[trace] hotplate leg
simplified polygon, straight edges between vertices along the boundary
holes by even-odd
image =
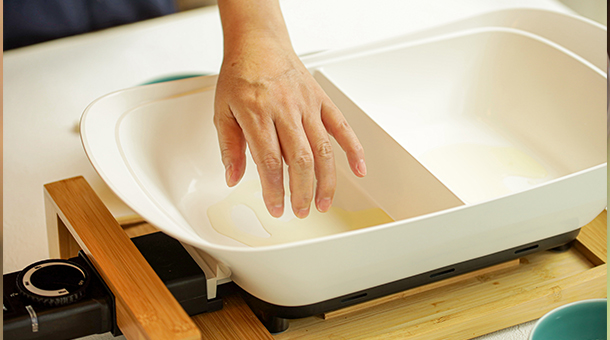
[[[254,311],[255,314],[268,331],[272,334],[276,334],[281,333],[287,330],[289,326],[289,320],[284,318],[269,315],[269,314],[262,311]]]
[[[573,242],[569,242],[567,243],[562,245],[549,249],[549,251],[557,253],[562,253],[568,251],[572,246]]]

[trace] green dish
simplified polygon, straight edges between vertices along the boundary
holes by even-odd
[[[177,74],[175,75],[171,75],[162,77],[146,82],[140,85],[147,85],[165,82],[183,79],[208,75],[206,74]]]
[[[607,339],[607,299],[594,299],[575,302],[560,307],[548,313],[539,320],[536,324],[530,335],[530,340],[598,340]]]

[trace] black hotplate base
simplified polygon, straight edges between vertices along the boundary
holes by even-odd
[[[548,250],[559,252],[567,251],[580,232],[580,228],[573,231],[495,253],[455,264],[399,280],[313,304],[300,306],[281,306],[266,302],[250,294],[246,290],[240,289],[243,298],[270,333],[274,334],[284,332],[289,326],[289,319],[297,319],[321,314],[410,289],[498,264],[523,257],[538,252]]]

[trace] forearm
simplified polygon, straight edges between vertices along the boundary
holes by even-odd
[[[292,50],[292,48],[284,20],[280,8],[278,0],[219,0],[218,3],[223,29],[224,45],[224,51],[225,57],[237,54],[238,55],[247,52],[250,47],[263,43],[267,41],[272,41],[277,44],[281,44],[283,48]]]

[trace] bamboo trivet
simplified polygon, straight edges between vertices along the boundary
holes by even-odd
[[[551,309],[576,300],[606,297],[606,211],[583,228],[573,247],[564,253],[543,252],[522,258],[518,264],[511,262],[396,294],[343,310],[326,313],[326,321],[321,317],[312,317],[290,321],[290,328],[285,332],[272,337],[276,339],[322,339],[335,338],[358,339],[468,339],[540,317]],[[109,213],[83,178],[75,178],[47,185],[47,217],[52,256],[71,257],[83,246],[87,247],[99,270],[104,272],[114,260],[100,264],[97,254],[105,261],[118,258],[120,268],[134,269],[128,258],[136,255],[122,246],[123,239],[155,231],[153,227],[137,219],[130,220],[123,232],[116,220],[108,220]],[[210,339],[270,339],[269,335],[238,295],[224,297],[225,305],[222,311],[197,316],[184,323],[181,307],[177,311],[171,302],[163,307],[134,311],[127,301],[117,300],[123,304],[121,328],[128,339],[143,338],[198,338],[201,334]],[[109,225],[121,229],[118,246],[109,240],[114,238],[88,230],[105,229]],[[106,274],[105,278],[116,288],[123,278]],[[157,287],[159,295],[152,300],[167,299],[163,289]],[[140,290],[138,299],[150,301],[150,292],[144,295]],[[137,271],[149,266],[136,261]],[[191,332],[193,323],[200,330],[199,334]],[[158,277],[150,279],[150,285],[156,286]],[[76,235],[77,242],[70,234]],[[180,320],[175,323],[169,319]]]

